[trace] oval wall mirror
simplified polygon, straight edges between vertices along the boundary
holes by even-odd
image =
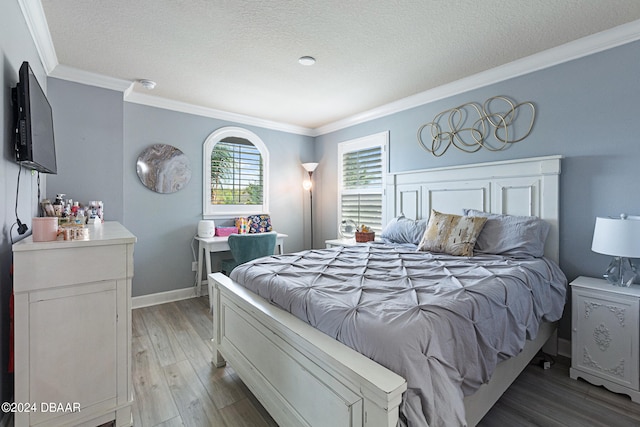
[[[154,144],[141,152],[137,160],[136,167],[137,174],[144,186],[153,191],[160,193],[173,193],[178,191],[188,184],[191,178],[191,171],[189,159],[182,151],[175,147],[167,144]]]

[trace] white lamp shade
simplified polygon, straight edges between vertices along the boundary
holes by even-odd
[[[304,169],[308,172],[314,172],[318,165],[318,163],[315,163],[311,162],[309,163],[303,163],[302,165]]]
[[[618,218],[607,218],[597,217],[596,220],[592,244],[592,251],[612,256],[630,258],[640,258],[640,218],[636,217],[624,219]]]

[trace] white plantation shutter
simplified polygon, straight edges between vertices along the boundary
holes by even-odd
[[[353,220],[357,225],[365,224],[373,230],[379,233],[382,229],[382,194],[343,194],[341,199],[342,209],[341,216],[343,220]]]
[[[344,142],[339,145],[339,221],[352,220],[359,225],[364,224],[378,233],[382,230],[384,206],[384,191],[385,179],[387,171],[386,152],[388,133],[384,132],[355,140]]]
[[[254,145],[245,140],[236,141],[222,141],[216,144],[212,152],[211,165],[213,170],[223,171],[217,182],[213,183],[211,204],[220,204],[261,205],[263,201],[263,169],[261,153]],[[221,155],[214,155],[217,151]],[[255,189],[249,192],[248,189]]]

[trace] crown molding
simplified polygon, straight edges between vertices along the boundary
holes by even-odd
[[[111,77],[59,64],[55,67],[49,75],[51,77],[69,81],[117,91],[125,93],[127,91],[133,86],[134,82],[132,81]]]
[[[432,102],[537,71],[577,59],[625,44],[636,41],[640,39],[640,19],[626,24],[588,36],[494,68],[390,103],[314,129],[314,136],[319,136],[426,104]]]
[[[44,12],[40,1],[18,0],[21,9],[47,74],[53,77],[99,87],[122,91],[124,101],[198,115],[302,135],[316,137],[432,102],[557,65],[635,41],[640,40],[640,20],[621,25],[512,62],[387,104],[313,129],[214,109],[139,93],[133,90],[133,82],[79,70],[67,66],[59,65]]]
[[[240,114],[223,111],[142,93],[134,91],[135,85],[134,81],[119,79],[58,64],[49,75],[51,77],[87,85],[123,92],[123,101],[180,112],[243,124],[296,134],[308,136],[313,136],[313,130],[309,128],[257,118]]]
[[[141,93],[133,91],[129,91],[124,97],[124,101],[160,108],[202,116],[222,120],[284,132],[308,136],[314,136],[314,130],[309,128],[285,123],[272,121],[245,115],[224,111],[183,102]]]
[[[42,5],[40,1],[24,0],[17,0],[39,55],[41,61],[45,71],[48,75],[58,64],[58,61]]]

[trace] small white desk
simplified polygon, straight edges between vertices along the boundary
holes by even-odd
[[[201,297],[201,288],[203,283],[202,272],[203,252],[205,260],[207,273],[205,278],[212,273],[211,258],[211,252],[223,252],[231,250],[228,244],[228,236],[223,237],[217,236],[209,238],[195,236],[199,243],[198,258],[198,266],[196,280],[196,295]],[[281,233],[277,233],[276,244],[277,250],[279,254],[284,254],[284,239],[289,236]]]

